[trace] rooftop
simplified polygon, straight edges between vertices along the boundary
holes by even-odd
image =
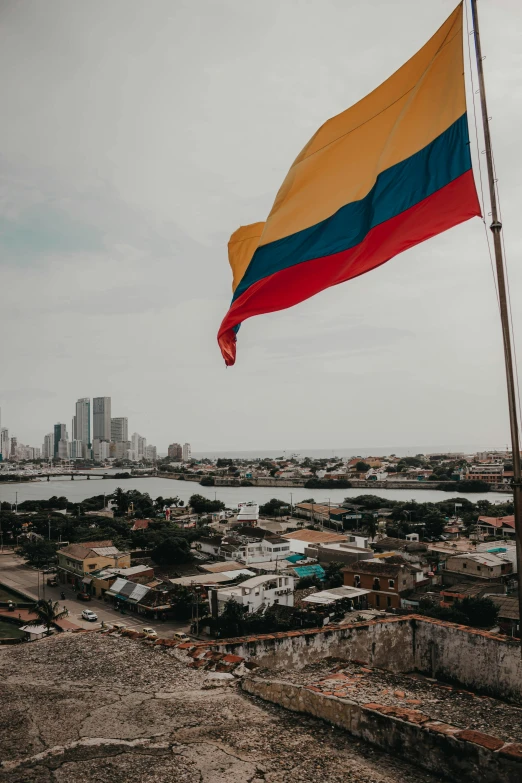
[[[309,529],[304,529],[283,534],[282,538],[289,540],[297,540],[312,543],[319,543],[341,541],[347,542],[346,536],[337,533],[321,531]]]

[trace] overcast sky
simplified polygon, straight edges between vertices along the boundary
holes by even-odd
[[[508,426],[500,326],[483,226],[477,218],[399,256],[378,270],[325,292],[293,309],[248,320],[241,329],[236,366],[226,370],[215,337],[232,295],[227,256],[227,238],[241,224],[264,220],[292,160],[323,121],[361,99],[418,50],[452,11],[456,0],[119,0],[0,0],[0,171],[1,347],[0,401],[3,424],[22,442],[38,446],[57,420],[70,423],[77,397],[111,396],[113,416],[129,416],[129,432],[138,431],[163,452],[170,441],[191,441],[194,450],[340,448],[355,445],[507,444]],[[480,0],[481,29],[508,256],[516,333],[522,346],[521,190],[522,64],[522,5],[519,0]]]

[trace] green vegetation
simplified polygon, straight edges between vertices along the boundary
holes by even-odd
[[[56,561],[56,555],[57,547],[55,543],[41,538],[35,538],[33,539],[22,539],[20,543],[19,552],[25,559],[28,564],[40,568],[47,567]]]
[[[451,607],[434,606],[429,600],[421,601],[419,609],[419,613],[449,622],[453,622],[479,628],[489,628],[495,625],[497,621],[499,611],[495,604],[489,598],[478,598],[466,597],[462,601],[456,600]]]
[[[36,614],[36,618],[28,622],[27,625],[32,626],[38,626],[42,625],[46,627],[46,635],[50,635],[51,629],[56,621],[68,615],[67,609],[61,608],[58,602],[53,603],[51,600],[40,599],[32,608],[32,612]]]
[[[273,498],[265,504],[260,506],[260,515],[263,517],[278,517],[290,514],[290,506],[287,502],[274,498]]]

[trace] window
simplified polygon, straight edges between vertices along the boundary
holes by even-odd
[[[377,594],[375,597],[375,604],[378,609],[380,606],[380,596]]]
[[[374,578],[372,590],[380,590],[380,579],[378,578]]]
[[[467,564],[465,563],[462,564],[462,565],[465,570],[467,568]]]
[[[477,565],[477,571],[481,571],[481,566]]]
[[[89,564],[88,568],[92,571],[96,569],[96,564]]]
[[[391,598],[389,595],[387,598],[387,607],[390,608],[391,606]]]
[[[354,586],[358,588],[359,588],[361,583],[360,576],[358,575],[354,575]]]
[[[394,589],[395,584],[395,580],[394,579],[390,579],[388,580],[389,586],[389,588]]]

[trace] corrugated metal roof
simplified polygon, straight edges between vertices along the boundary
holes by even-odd
[[[131,600],[139,603],[145,596],[150,591],[149,587],[145,585],[137,584],[130,597]]]
[[[111,588],[110,592],[113,593],[119,593],[123,587],[127,582],[124,578],[118,577],[112,585]]]
[[[126,581],[122,588],[118,591],[119,595],[121,595],[125,597],[130,598],[133,592],[136,585],[134,582]]]
[[[101,556],[109,556],[119,554],[121,554],[117,547],[111,546],[105,547],[91,547],[92,551]]]

